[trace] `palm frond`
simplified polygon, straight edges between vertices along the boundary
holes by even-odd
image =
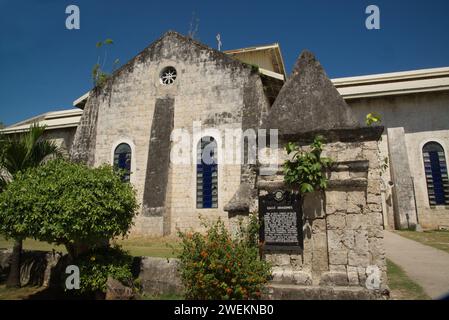
[[[27,155],[27,150],[23,143],[19,141],[11,141],[5,145],[7,146],[4,151],[3,158],[3,166],[9,173],[13,175],[24,168],[25,166]]]
[[[58,147],[53,142],[43,139],[46,126],[40,126],[36,123],[30,126],[30,129],[27,133],[15,136],[1,137],[0,144],[0,166],[11,175],[13,175],[28,168],[37,166],[42,163],[45,159],[51,155],[60,156],[61,153]]]
[[[40,164],[48,158],[48,157],[53,156],[58,157],[62,156],[62,154],[60,150],[54,142],[46,140],[42,140],[40,141],[39,141],[34,145],[33,152],[30,158],[30,166],[36,166]]]
[[[27,151],[27,157],[30,161],[32,157],[32,156],[34,152],[34,149],[39,140],[41,139],[45,131],[46,126],[40,126],[36,123],[35,123],[30,126],[30,127],[29,131],[20,139],[24,144],[25,147]]]

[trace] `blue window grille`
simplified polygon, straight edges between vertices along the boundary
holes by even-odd
[[[435,142],[428,142],[423,148],[423,153],[425,172],[427,184],[429,203],[431,206],[442,205],[449,205],[449,185],[447,165],[444,150],[441,145]]]
[[[123,176],[123,181],[125,182],[129,182],[130,180],[131,168],[131,159],[132,155],[131,148],[128,144],[124,143],[122,143],[117,146],[114,152],[114,167],[120,169],[124,170],[125,172]]]
[[[196,198],[197,208],[218,208],[218,175],[217,152],[217,144],[213,137],[203,137],[198,144],[197,151],[197,193]]]

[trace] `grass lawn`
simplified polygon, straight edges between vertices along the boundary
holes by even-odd
[[[137,237],[129,237],[131,238],[120,240],[114,240],[113,243],[121,245],[125,250],[129,251],[131,255],[136,256],[149,256],[156,257],[169,258],[176,257],[177,251],[181,248],[177,242],[174,238],[159,238]]]
[[[402,268],[395,264],[391,261],[387,259],[387,263],[388,285],[391,291],[391,299],[396,300],[428,300],[431,298],[424,292],[423,288],[409,278]]]
[[[175,257],[176,255],[176,250],[180,248],[175,239],[171,238],[159,238],[137,237],[130,237],[132,238],[121,240],[114,240],[113,243],[119,244],[133,256],[148,256],[168,258]],[[53,245],[51,244],[30,239],[24,241],[23,246],[24,250],[33,250],[50,251],[53,249],[60,252],[66,252],[65,247]],[[13,244],[12,240],[8,241],[0,237],[0,249],[8,248],[12,248]]]
[[[391,290],[391,298],[395,300],[426,300],[431,298],[425,294],[425,293],[421,287],[410,279],[400,267],[388,260],[387,259],[388,280],[388,284]],[[31,287],[27,287],[16,289],[7,289],[4,285],[0,285],[0,300],[15,300],[26,299],[43,290],[42,288]],[[144,294],[140,299],[147,300],[173,300],[184,299],[181,296],[173,295],[149,296]],[[163,253],[165,251],[161,251],[161,247],[159,247],[155,252]]]
[[[422,232],[408,231],[394,231],[398,234],[402,236],[421,243],[425,245],[431,246],[449,253],[449,231],[426,231]]]
[[[43,290],[43,288],[35,287],[12,288],[6,288],[5,285],[0,285],[0,300],[23,300],[36,293]]]
[[[121,246],[135,256],[174,257],[179,249],[179,245],[174,238],[159,238],[133,237],[128,239],[112,241]],[[388,282],[391,292],[392,299],[403,300],[415,300],[430,299],[419,285],[412,281],[400,267],[387,260]],[[398,233],[409,238],[438,248],[449,252],[449,232],[438,231],[421,233],[404,231]],[[7,299],[23,299],[40,291],[40,288],[28,287],[17,289],[7,289],[4,285],[0,285],[0,300]],[[55,250],[65,252],[64,246],[56,246],[46,243],[33,240],[26,240],[24,243],[24,249],[29,250],[38,250],[49,251],[54,248]],[[157,297],[143,296],[142,298],[146,300],[161,299],[178,299],[181,297],[173,296],[163,296]],[[12,248],[13,242],[0,238],[0,248]]]
[[[58,246],[44,242],[41,242],[36,240],[30,239],[28,239],[24,241],[23,245],[23,249],[26,250],[52,251],[50,250],[54,249],[57,251],[66,253],[64,246]],[[6,249],[12,248],[14,240],[6,240],[2,237],[0,235],[0,249],[3,249],[8,248]]]

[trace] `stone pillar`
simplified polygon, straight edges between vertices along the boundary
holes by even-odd
[[[396,128],[390,128],[387,130],[388,138],[388,143],[390,162],[390,168],[392,179],[394,183],[393,190],[393,204],[395,223],[395,229],[415,229],[417,224],[415,202],[413,189],[413,185],[405,140],[405,135],[403,126]]]
[[[156,100],[153,120],[151,128],[151,135],[149,148],[146,175],[143,199],[143,212],[144,217],[152,219],[154,223],[161,223],[160,229],[162,230],[163,235],[168,235],[170,231],[169,225],[170,223],[170,213],[166,209],[167,186],[169,181],[170,163],[170,146],[171,148],[170,136],[174,126],[174,98],[167,97],[165,98],[159,98]]]

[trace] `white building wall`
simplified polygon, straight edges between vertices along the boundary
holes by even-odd
[[[411,173],[414,183],[419,221],[422,227],[432,229],[442,226],[449,226],[449,207],[444,206],[430,207],[427,192],[422,153],[422,146],[429,141],[436,141],[442,145],[446,153],[446,160],[448,160],[449,136],[449,92],[430,92],[405,95],[347,100],[357,115],[362,125],[367,114],[373,112],[378,113],[382,118],[382,124],[387,128],[404,127],[407,150]],[[380,147],[384,157],[388,149],[386,136],[384,134]],[[388,206],[388,217],[389,225],[392,226],[392,207]],[[383,176],[387,182],[391,179],[388,169]],[[386,196],[388,204],[388,187]]]

